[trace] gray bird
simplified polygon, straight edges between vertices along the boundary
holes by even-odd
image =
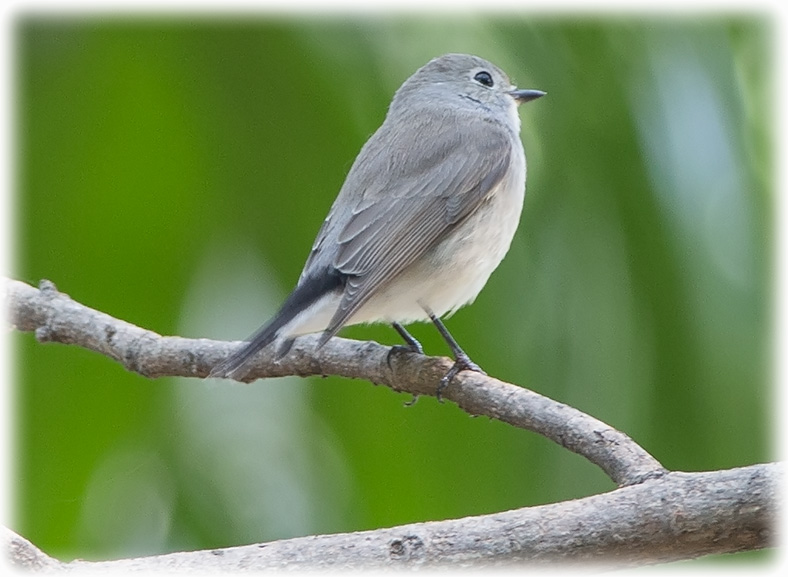
[[[472,55],[450,54],[435,58],[418,70],[397,90],[383,124],[363,146],[317,236],[297,284],[276,315],[238,350],[212,370],[211,377],[243,378],[254,354],[276,341],[280,358],[288,351],[295,336],[323,331],[318,347],[322,346],[345,325],[376,322],[390,322],[414,352],[423,353],[420,345],[401,325],[431,319],[451,348],[456,362],[438,386],[437,397],[459,371],[467,369],[480,371],[450,335],[440,319],[474,300],[507,252],[519,222],[525,191],[526,162],[519,134],[518,104],[544,96],[544,91],[516,89],[502,70],[484,59]]]

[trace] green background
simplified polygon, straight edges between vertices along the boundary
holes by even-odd
[[[773,460],[772,318],[773,178],[772,26],[768,16],[552,16],[512,12],[506,15],[237,17],[19,16],[15,22],[15,278],[33,283],[44,277],[85,305],[163,334],[242,340],[266,320],[294,284],[318,229],[361,144],[381,124],[394,90],[420,65],[445,52],[473,52],[500,65],[520,87],[546,90],[547,97],[521,107],[522,137],[530,164],[522,223],[507,257],[477,300],[446,323],[460,343],[487,372],[574,406],[628,433],[670,469],[694,471],[728,468]],[[480,514],[580,497],[614,488],[595,466],[536,435],[423,398],[413,407],[402,406],[410,397],[368,383],[337,378],[261,380],[250,385],[185,379],[147,380],[98,355],[72,346],[38,344],[30,333],[12,336],[14,359],[13,528],[56,557],[94,559],[233,545],[325,532],[349,531]],[[344,336],[399,343],[389,326],[347,328]],[[423,324],[412,328],[431,354],[447,354],[434,328]]]

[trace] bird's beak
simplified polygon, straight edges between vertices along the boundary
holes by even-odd
[[[516,89],[508,92],[508,94],[516,100],[518,104],[531,101],[541,97],[547,93],[539,90],[527,89],[520,90]]]

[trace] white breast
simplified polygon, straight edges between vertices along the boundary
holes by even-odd
[[[428,318],[422,306],[427,305],[438,317],[452,312],[474,300],[508,251],[520,220],[525,190],[525,159],[519,140],[513,148],[513,154],[507,175],[477,210],[444,240],[421,259],[386,286],[353,316],[348,324],[383,321],[407,323]]]

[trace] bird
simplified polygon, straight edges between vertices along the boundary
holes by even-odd
[[[520,136],[518,105],[544,96],[544,91],[516,88],[501,69],[477,55],[447,54],[433,59],[413,73],[396,91],[383,123],[362,147],[318,233],[296,285],[276,314],[238,349],[212,369],[209,377],[241,379],[248,373],[251,360],[262,349],[277,342],[277,360],[287,354],[296,336],[320,332],[318,350],[344,326],[380,322],[390,323],[406,342],[405,349],[423,355],[423,348],[403,325],[431,320],[453,352],[454,363],[436,389],[437,398],[462,369],[483,372],[461,348],[440,319],[473,302],[508,251],[518,225],[525,195],[526,160]]]

